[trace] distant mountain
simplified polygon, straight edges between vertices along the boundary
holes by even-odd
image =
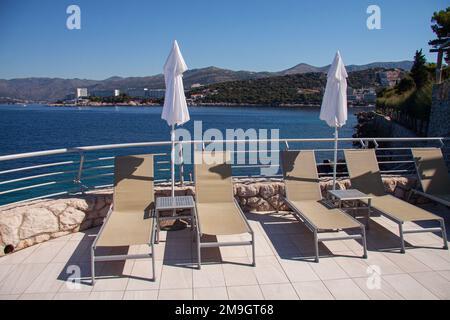
[[[328,68],[326,67],[316,67],[305,63],[301,63],[291,68],[278,72],[277,71],[277,75],[286,75],[301,74],[315,72],[326,72]]]
[[[409,61],[405,60],[406,61],[392,62],[376,62],[368,64],[362,65],[350,65],[346,66],[346,70],[350,72],[355,71],[360,71],[368,69],[379,68],[391,69],[395,68],[402,69],[406,71],[410,71],[413,65],[413,61]],[[328,70],[328,65],[327,68]]]
[[[164,78],[162,74],[143,77],[111,77],[104,80],[72,79],[50,78],[26,78],[6,80],[0,80],[0,98],[19,99],[37,101],[55,101],[63,98],[69,94],[73,94],[78,87],[87,87],[88,91],[99,90],[111,90],[116,89],[123,90],[129,88],[142,88],[157,89],[164,88]],[[329,66],[317,67],[302,63],[291,68],[278,72],[264,72],[236,71],[218,68],[213,66],[204,68],[188,70],[183,77],[185,87],[189,88],[194,84],[208,85],[210,84],[226,82],[258,79],[275,76],[301,74],[315,72],[327,72]],[[406,70],[410,70],[412,63],[411,61],[401,61],[399,62],[378,62],[365,65],[350,65],[346,67],[348,71],[359,71],[374,68],[400,68]]]
[[[368,64],[362,65],[349,65],[345,67],[348,72],[359,71],[370,69],[380,68],[389,69],[397,68],[409,71],[413,65],[413,61],[401,61],[397,62],[376,62]],[[318,67],[303,63],[301,63],[293,67],[276,73],[276,75],[283,75],[300,74],[314,72],[327,72],[330,66],[330,65]]]

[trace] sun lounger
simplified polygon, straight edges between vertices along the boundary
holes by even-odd
[[[440,148],[413,148],[412,152],[418,176],[423,191],[413,189],[414,192],[446,206],[450,207],[450,180],[447,166]]]
[[[95,262],[100,261],[112,261],[132,259],[152,258],[153,268],[153,280],[155,280],[155,262],[154,257],[155,225],[153,211],[154,210],[153,173],[153,155],[144,155],[142,156],[124,156],[115,158],[114,189],[114,194],[113,203],[103,224],[92,246],[91,253],[91,268],[93,285],[95,281]],[[102,249],[105,252],[127,246],[147,244],[151,247],[151,252],[144,254],[129,254],[124,255],[96,254],[96,250]]]
[[[401,252],[405,253],[404,234],[411,233],[434,232],[441,232],[444,243],[444,248],[448,248],[446,236],[444,219],[425,210],[386,193],[382,180],[380,171],[374,149],[367,149],[365,150],[344,150],[347,166],[351,181],[352,187],[372,196],[371,207],[375,209],[394,221],[398,224],[401,244]],[[427,220],[434,220],[440,222],[440,227],[436,228],[424,228],[408,230],[403,230],[403,223],[408,222],[429,221]]]
[[[245,216],[233,196],[233,190],[231,166],[229,163],[230,153],[220,152],[196,152],[194,170],[195,178],[196,200],[196,208],[195,212],[196,220],[198,267],[201,268],[201,249],[212,247],[252,245],[252,250],[253,260],[252,265],[255,266],[254,234]],[[201,242],[203,235],[217,236],[228,235],[239,235],[247,233],[251,235],[251,241],[220,242]]]
[[[288,205],[295,214],[296,218],[305,223],[308,228],[314,233],[315,253],[315,261],[319,262],[319,242],[334,240],[357,239],[361,239],[363,246],[363,258],[367,257],[365,226],[355,219],[341,210],[336,208],[330,208],[321,202],[322,198],[314,151],[283,151],[281,154],[282,170],[286,188],[286,196],[285,200]],[[360,230],[360,234],[347,235],[334,237],[329,237],[319,238],[318,233],[340,230],[356,230]]]

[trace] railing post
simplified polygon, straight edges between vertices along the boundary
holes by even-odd
[[[85,189],[81,181],[85,156],[81,151],[80,154],[80,159],[79,166],[76,178],[74,179],[74,183],[78,184],[79,186],[79,191],[82,193],[84,193]]]
[[[183,145],[181,144],[179,144],[180,148],[179,150],[180,164],[180,168],[179,172],[180,176],[180,186],[183,187],[184,185],[184,166],[183,149]]]

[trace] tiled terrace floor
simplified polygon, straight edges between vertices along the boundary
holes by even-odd
[[[152,277],[151,260],[97,263],[97,274],[99,278],[94,286],[90,286],[90,246],[98,229],[92,229],[84,233],[78,233],[63,237],[22,250],[0,259],[0,300],[5,299],[450,299],[450,251],[442,249],[442,241],[439,235],[426,233],[406,235],[407,245],[416,247],[407,249],[406,255],[390,249],[398,247],[399,241],[396,225],[383,217],[373,217],[368,236],[369,257],[365,260],[360,258],[362,251],[361,245],[355,240],[327,242],[319,247],[322,257],[319,263],[308,261],[313,249],[312,234],[300,223],[288,216],[252,214],[246,214],[256,234],[256,267],[247,266],[251,258],[251,247],[231,247],[203,250],[203,256],[207,261],[199,271],[194,263],[196,252],[192,240],[190,229],[161,233],[162,241],[156,247],[156,282],[148,280]],[[447,218],[447,226],[450,219],[450,210],[437,205],[428,205],[427,208]],[[66,283],[68,277],[76,277],[77,266],[81,272],[81,286],[75,289]],[[143,246],[129,248],[134,252],[147,249]],[[377,273],[368,274],[369,265]]]

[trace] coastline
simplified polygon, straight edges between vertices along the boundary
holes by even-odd
[[[239,103],[227,103],[188,103],[188,107],[262,107],[285,108],[320,108],[320,104],[290,104],[268,105],[259,104]],[[152,103],[145,104],[131,103],[100,103],[78,104],[61,104],[51,103],[45,104],[39,103],[42,105],[46,105],[52,107],[113,107],[162,107],[164,104]],[[374,108],[374,106],[368,105],[349,105],[348,108]]]

